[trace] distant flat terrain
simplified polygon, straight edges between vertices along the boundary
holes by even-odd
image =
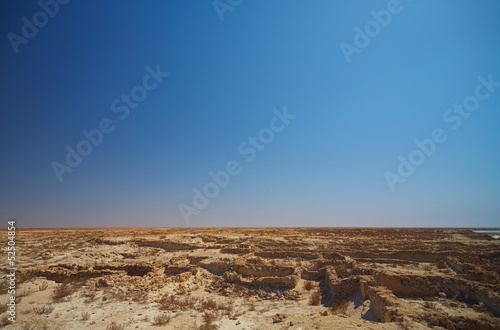
[[[184,329],[426,329],[500,329],[500,239],[469,229],[323,228],[138,228],[70,229],[18,229],[16,237],[16,324],[9,324],[5,307],[1,309],[1,323],[7,329],[147,329],[151,328]],[[2,276],[0,295],[1,306],[5,306],[10,296],[7,292],[9,286],[7,256],[5,250],[0,265]]]

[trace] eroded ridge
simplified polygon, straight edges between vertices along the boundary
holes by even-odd
[[[6,320],[6,310],[2,309],[2,325],[12,328],[22,326],[36,328],[76,328],[103,329],[115,327],[144,329],[159,325],[175,328],[206,329],[279,329],[283,328],[324,329],[355,327],[378,329],[424,328],[469,329],[500,329],[500,240],[465,229],[359,229],[337,228],[202,228],[176,229],[91,229],[69,230],[18,230],[18,272],[16,289],[18,317],[15,327]],[[5,275],[0,297],[3,307],[7,300]],[[0,266],[5,274],[8,266],[4,263]]]

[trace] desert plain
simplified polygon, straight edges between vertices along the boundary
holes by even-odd
[[[9,329],[223,329],[500,329],[500,239],[467,229],[331,228],[100,228],[96,229],[17,229],[16,240],[16,323],[8,321],[9,275],[6,248],[0,263],[2,274],[0,296],[0,325]]]

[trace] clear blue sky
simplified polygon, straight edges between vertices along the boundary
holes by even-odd
[[[208,173],[222,171],[230,160],[237,160],[241,169],[207,206],[190,218],[190,226],[367,226],[500,227],[500,86],[480,87],[479,107],[454,130],[458,114],[449,112],[448,122],[442,117],[447,110],[467,99],[473,103],[480,76],[500,82],[500,1],[402,1],[388,24],[372,37],[370,43],[346,60],[340,46],[342,42],[355,46],[355,27],[362,29],[375,18],[369,12],[386,10],[390,1],[294,1],[244,0],[220,18],[211,1],[114,1],[70,1],[45,21],[38,1],[1,1],[0,6],[1,53],[0,104],[2,119],[0,123],[0,219],[17,218],[21,227],[186,226],[178,205],[193,207],[194,188],[202,189],[212,180]],[[429,138],[437,127],[448,137],[402,182],[396,183],[392,192],[384,174],[389,171],[398,176],[399,155],[407,159],[416,146],[413,140]],[[66,164],[67,145],[74,149],[85,137],[81,131],[96,129],[103,118],[108,118],[114,127],[81,163],[58,179],[52,163]],[[269,126],[274,107],[280,112],[284,108],[296,117],[251,161],[237,149],[240,144]],[[111,103],[132,91],[157,64],[162,72],[169,72],[122,121],[123,111],[112,112]],[[33,23],[33,14],[41,26],[35,34],[13,47],[13,33],[23,39],[23,19]],[[150,87],[158,82],[148,77],[147,83]]]

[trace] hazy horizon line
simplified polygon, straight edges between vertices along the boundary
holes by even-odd
[[[394,226],[345,226],[347,227],[337,226],[326,227],[324,226],[262,226],[258,227],[248,226],[209,226],[197,227],[181,226],[159,227],[154,226],[134,227],[129,226],[103,227],[21,227],[17,226],[16,230],[22,229],[35,230],[57,229],[60,230],[85,229],[214,229],[218,228],[245,229],[264,229],[262,228],[270,229],[277,228],[298,229],[302,228],[345,229],[444,229],[451,230],[449,229],[466,230],[500,230],[500,227],[408,227],[404,226],[400,227]],[[7,228],[2,228],[2,230],[7,230]]]

